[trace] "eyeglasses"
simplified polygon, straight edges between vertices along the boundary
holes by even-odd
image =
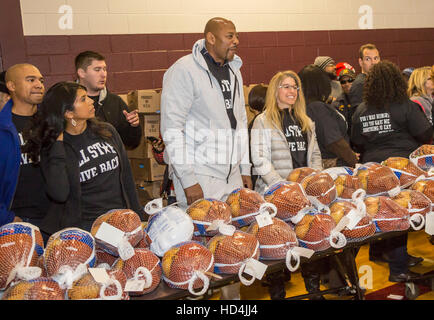
[[[348,80],[340,80],[341,85],[342,84],[351,83],[355,80],[354,79],[350,79]]]
[[[286,84],[282,85],[280,85],[279,88],[287,89],[291,89],[290,88],[294,90],[298,91],[300,88],[296,86],[293,86]]]

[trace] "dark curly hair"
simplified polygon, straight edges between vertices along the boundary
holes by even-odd
[[[85,87],[75,82],[60,82],[53,85],[46,93],[37,111],[26,128],[23,132],[23,137],[26,142],[22,149],[22,152],[28,153],[30,158],[35,163],[39,163],[40,151],[51,147],[61,133],[65,130],[66,124],[64,117],[65,112],[73,110],[78,88],[87,91]],[[88,128],[95,134],[100,136],[105,139],[111,138],[111,133],[105,123],[94,118],[87,120]]]
[[[402,76],[400,70],[394,63],[384,60],[372,66],[367,76],[364,86],[363,95],[363,99],[367,104],[380,109],[388,106],[393,103],[401,103],[408,99],[406,91],[407,89],[407,84]]]

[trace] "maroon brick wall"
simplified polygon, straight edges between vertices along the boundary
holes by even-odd
[[[396,63],[402,69],[409,66],[433,65],[434,47],[434,28],[425,29],[403,29],[316,31],[256,32],[240,33],[240,45],[238,53],[243,60],[242,74],[245,84],[267,82],[277,70],[290,69],[298,72],[302,67],[313,62],[316,56],[321,55],[331,56],[337,62],[344,61],[348,62],[360,71],[357,58],[359,45],[370,42],[376,44],[380,51],[382,59],[388,59]],[[95,50],[106,56],[109,71],[108,86],[113,92],[124,93],[136,89],[161,88],[163,75],[166,69],[181,57],[191,52],[192,44],[203,35],[198,34],[152,34],[118,35],[66,36],[25,36],[25,56],[28,61],[38,66],[47,79],[47,86],[63,79],[70,80],[74,78],[74,70],[73,61],[76,54],[84,50]]]

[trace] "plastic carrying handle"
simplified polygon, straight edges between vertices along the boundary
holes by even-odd
[[[100,289],[100,297],[104,300],[120,300],[122,296],[123,291],[120,283],[118,280],[110,279],[112,280],[108,282],[103,284]],[[114,295],[107,296],[105,295],[105,291],[108,287],[108,286],[112,285],[113,283],[116,287],[116,294]]]
[[[138,267],[135,272],[134,277],[134,279],[138,280],[141,275],[145,277],[145,284],[144,289],[151,287],[153,279],[151,272],[146,268],[144,267]]]
[[[340,232],[333,232],[330,234],[329,241],[330,244],[333,248],[338,249],[342,248],[347,244],[347,240],[345,236]],[[336,239],[337,241],[336,243],[332,240]]]
[[[205,293],[208,289],[209,285],[209,279],[203,272],[199,271],[195,271],[193,275],[188,282],[188,291],[192,294],[198,296],[205,294]],[[201,291],[195,292],[193,287],[194,283],[197,279],[201,279],[203,282],[203,287]]]
[[[248,267],[246,263],[243,263],[240,268],[238,274],[239,278],[241,283],[246,286],[250,286],[255,280],[255,277],[253,277],[249,280],[242,275],[244,271],[246,268],[252,272],[250,273],[254,273],[254,271],[249,265]]]
[[[414,213],[416,214],[411,215],[409,219],[409,222],[412,228],[417,231],[422,229],[423,228],[425,224],[425,220],[424,216],[418,213]],[[417,224],[419,225],[416,225]]]
[[[286,264],[287,267],[289,271],[294,272],[299,268],[300,264],[300,255],[290,249],[287,252],[285,260]],[[292,258],[295,260],[295,265],[292,265],[291,262],[293,261]]]

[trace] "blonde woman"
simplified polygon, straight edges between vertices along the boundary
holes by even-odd
[[[432,115],[433,99],[434,87],[433,80],[431,76],[431,67],[428,66],[415,69],[411,75],[408,82],[408,88],[407,93],[411,100],[419,105],[425,113],[427,117],[431,124],[433,124]]]
[[[251,138],[251,159],[255,169],[259,176],[256,185],[255,190],[261,193],[269,186],[279,181],[284,181],[292,169],[306,166],[321,170],[322,168],[321,156],[316,137],[314,124],[306,114],[306,107],[299,77],[294,71],[283,71],[274,75],[269,84],[266,97],[264,112],[257,116],[252,127]]]

